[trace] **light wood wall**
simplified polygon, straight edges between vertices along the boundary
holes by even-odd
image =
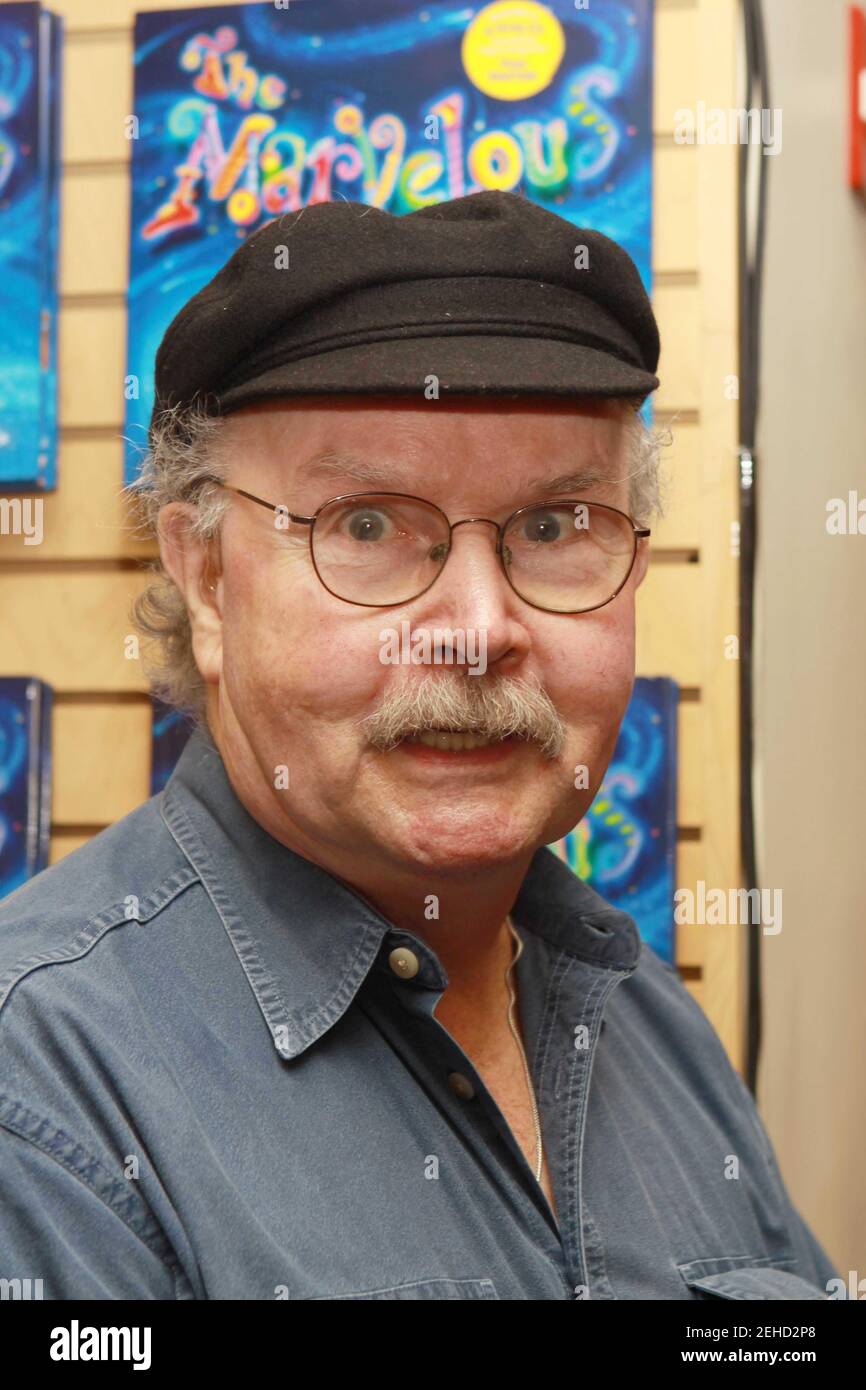
[[[152,544],[135,539],[120,496],[129,221],[129,147],[123,119],[133,111],[133,13],[167,7],[162,0],[52,0],[66,20],[64,88],[60,335],[60,486],[45,502],[45,540],[38,548],[11,536],[0,539],[1,672],[41,676],[55,687],[52,859],[57,860],[145,799],[149,793],[149,709],[140,664],[124,657],[130,602],[143,584],[141,562],[155,553]],[[736,0],[657,0],[655,18],[653,300],[661,331],[660,390],[654,395],[658,423],[673,421],[674,446],[664,456],[672,487],[670,512],[654,532],[652,564],[638,597],[638,673],[672,675],[681,685],[677,885],[738,886],[736,663],[725,655],[725,637],[736,632],[736,562],[730,551],[730,525],[736,516],[736,405],[724,395],[725,378],[736,371],[736,150],[725,147],[677,144],[673,135],[678,108],[735,104]],[[690,926],[679,929],[678,964],[687,984],[717,1028],[736,1068],[742,1070],[743,928]]]

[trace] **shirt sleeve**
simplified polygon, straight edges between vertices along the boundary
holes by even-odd
[[[182,1272],[169,1266],[141,1237],[76,1174],[28,1140],[0,1126],[0,1280],[29,1282],[30,1297],[48,1300],[169,1300],[192,1297]]]
[[[731,1068],[745,1106],[758,1133],[765,1152],[767,1161],[784,1201],[793,1248],[798,1262],[798,1273],[828,1294],[827,1282],[841,1277],[824,1249],[795,1206],[782,1176],[775,1151],[752,1094],[739,1074]]]
[[[828,1288],[830,1281],[843,1278],[816,1237],[788,1197],[788,1202],[794,1246],[798,1253],[801,1268],[807,1277],[829,1295],[833,1290]]]
[[[794,1205],[782,1176],[775,1151],[751,1091],[731,1063],[720,1037],[703,1010],[693,998],[683,983],[675,966],[663,960],[645,943],[643,949],[659,962],[670,978],[678,995],[684,999],[706,1038],[710,1039],[716,1058],[713,1079],[708,1078],[707,1089],[711,1095],[714,1087],[727,1081],[733,1086],[734,1099],[753,1127],[775,1186],[781,1198],[799,1275],[826,1293],[829,1280],[842,1278],[828,1255]]]

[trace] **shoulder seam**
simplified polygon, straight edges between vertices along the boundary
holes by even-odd
[[[136,900],[132,894],[96,914],[63,946],[24,958],[14,963],[0,979],[0,1015],[15,986],[28,975],[41,967],[80,959],[112,928],[124,923],[133,922],[137,924],[151,920],[181,893],[194,883],[200,881],[200,877],[192,865],[188,863],[169,876],[147,897]]]
[[[113,1177],[103,1163],[94,1157],[64,1131],[8,1095],[0,1093],[0,1127],[41,1152],[89,1190],[98,1201],[115,1215],[152,1255],[159,1260],[172,1275],[175,1282],[180,1261],[144,1199],[133,1189],[131,1181]],[[138,1221],[132,1218],[138,1209]]]

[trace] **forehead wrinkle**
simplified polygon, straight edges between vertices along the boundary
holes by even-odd
[[[315,455],[301,466],[298,473],[298,481],[310,479],[350,478],[357,482],[397,492],[407,485],[404,465],[365,460],[328,448]],[[608,485],[615,481],[605,474],[604,468],[589,466],[540,479],[536,477],[525,477],[511,485],[515,494],[529,498],[544,497]]]
[[[400,466],[363,459],[331,449],[325,449],[300,466],[298,473],[298,480],[339,477],[343,476],[352,478],[356,481],[390,488],[404,480],[400,476]]]

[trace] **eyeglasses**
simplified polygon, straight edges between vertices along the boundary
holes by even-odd
[[[525,603],[543,611],[565,613],[589,612],[612,601],[626,584],[635,562],[638,540],[652,534],[618,509],[604,504],[572,499],[543,502],[518,508],[502,525],[488,518],[469,517],[452,523],[438,506],[416,496],[392,492],[373,492],[342,495],[325,502],[312,516],[301,516],[212,476],[209,480],[275,513],[275,527],[285,529],[290,522],[308,526],[312,564],[321,583],[334,597],[359,606],[386,607],[408,603],[427,591],[440,575],[451,552],[453,532],[461,525],[480,522],[493,526],[497,532],[496,552],[509,585]]]

